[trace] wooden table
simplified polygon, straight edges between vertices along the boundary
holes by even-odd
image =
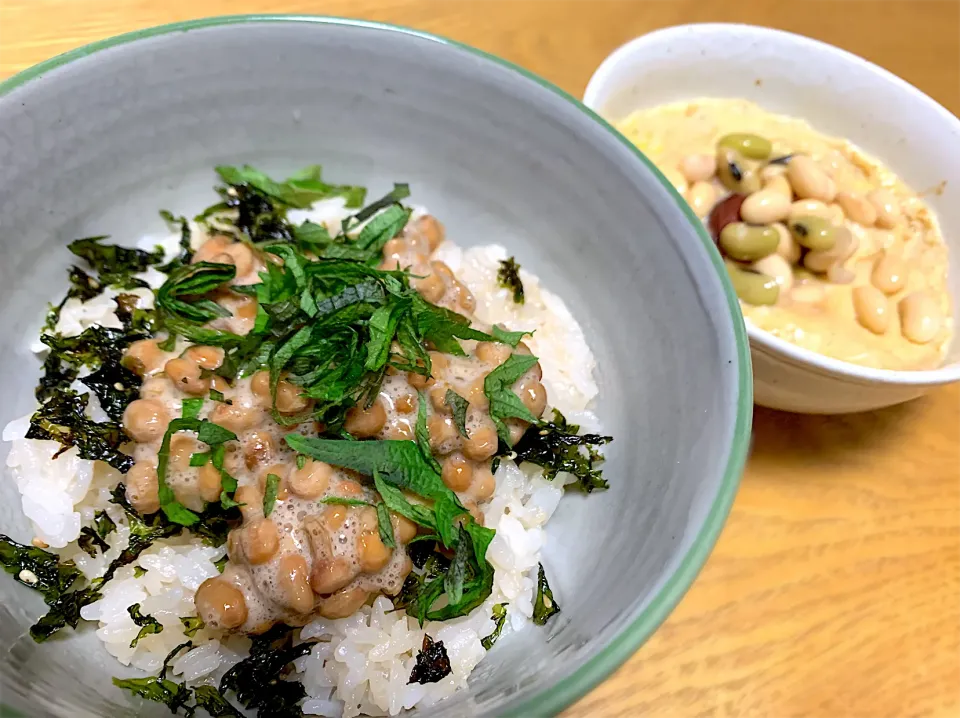
[[[620,671],[568,711],[568,716],[858,716],[960,716],[960,387],[954,386],[900,407],[868,414],[831,418],[795,416],[757,408],[753,453],[727,527],[697,583],[663,627]],[[195,17],[242,12],[291,12],[348,15],[405,24],[465,41],[525,66],[579,96],[593,70],[610,50],[632,37],[658,27],[694,21],[742,21],[788,29],[839,45],[883,65],[921,88],[952,111],[960,112],[960,6],[954,2],[900,0],[742,0],[737,7],[705,0],[535,1],[267,0],[1,0],[0,5],[0,76],[7,76],[58,53],[123,31]]]

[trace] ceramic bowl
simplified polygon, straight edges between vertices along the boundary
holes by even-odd
[[[31,411],[39,367],[26,338],[36,335],[46,304],[66,289],[67,240],[99,233],[127,241],[162,229],[158,207],[189,215],[212,201],[213,165],[249,162],[276,174],[319,161],[335,181],[368,185],[375,196],[396,180],[410,182],[414,200],[444,220],[449,236],[466,245],[498,240],[563,297],[583,327],[597,357],[602,388],[597,410],[614,441],[605,470],[613,486],[607,493],[567,497],[549,527],[544,558],[562,613],[544,628],[532,627],[498,644],[473,675],[468,689],[424,714],[538,715],[555,713],[589,690],[628,657],[663,620],[690,584],[714,543],[732,500],[750,440],[751,392],[748,346],[737,302],[708,236],[663,177],[616,132],[573,98],[517,67],[465,46],[403,28],[324,18],[248,16],[205,20],[152,29],[101,42],[54,59],[0,84],[0,280],[3,400],[1,422]],[[137,711],[109,680],[122,669],[99,646],[92,626],[40,646],[21,636],[43,610],[39,597],[11,580],[0,581],[0,643],[3,704],[30,716],[132,715]],[[31,538],[13,485],[4,482],[0,504],[0,531],[22,540]]]
[[[845,137],[885,163],[915,189],[932,188],[945,181],[947,191],[926,197],[940,219],[943,235],[951,250],[949,279],[955,318],[960,313],[960,204],[954,200],[960,180],[960,120],[907,82],[853,54],[805,37],[766,28],[732,24],[695,24],[668,28],[636,38],[608,56],[589,81],[583,102],[613,123],[638,109],[700,97],[743,98],[774,112],[803,118],[827,135]],[[899,371],[871,369],[832,359],[781,340],[748,323],[757,403],[772,408],[809,413],[839,413],[869,410],[913,399],[936,386],[960,380],[960,343],[955,339],[941,368],[927,371]]]

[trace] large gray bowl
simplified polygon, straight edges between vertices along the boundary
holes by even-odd
[[[562,613],[544,629],[532,628],[503,642],[480,664],[467,690],[440,706],[460,714],[549,714],[560,711],[613,671],[655,630],[687,589],[710,551],[730,507],[748,448],[752,404],[747,345],[741,315],[717,254],[696,219],[650,163],[605,123],[571,97],[519,68],[470,48],[410,30],[368,23],[306,17],[230,17],[165,26],[108,40],[54,59],[0,84],[0,263],[2,423],[30,410],[38,363],[26,348],[47,303],[64,289],[68,239],[102,232],[127,240],[161,228],[157,208],[190,213],[211,202],[212,165],[248,162],[279,172],[319,161],[336,181],[366,184],[378,192],[395,180],[410,181],[417,200],[445,221],[449,235],[465,245],[499,240],[566,299],[597,355],[602,395],[597,408],[614,441],[606,469],[612,490],[589,497],[568,496],[549,528],[545,559]],[[40,598],[11,580],[0,582],[0,645],[15,647],[2,658],[2,703],[31,716],[129,715],[136,710],[109,682],[119,667],[98,645],[91,627],[41,646],[19,636],[42,611]],[[2,482],[0,530],[22,539],[31,537],[12,482]]]

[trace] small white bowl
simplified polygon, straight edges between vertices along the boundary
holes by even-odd
[[[743,98],[773,112],[803,118],[821,133],[848,139],[887,165],[912,187],[920,192],[945,183],[943,192],[925,196],[937,215],[950,252],[949,286],[953,296],[953,317],[960,316],[960,209],[956,190],[960,185],[960,121],[932,99],[893,74],[853,54],[811,39],[772,29],[736,24],[692,24],[663,29],[634,39],[610,54],[591,77],[584,95],[585,104],[614,123],[636,110],[699,97]],[[910,400],[939,385],[960,381],[960,343],[955,337],[942,367],[924,371],[876,370],[832,359],[781,340],[747,323],[755,379],[755,402],[766,407],[806,413],[840,413],[869,410]]]

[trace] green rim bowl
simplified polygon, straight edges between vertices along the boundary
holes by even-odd
[[[544,628],[529,627],[500,642],[478,667],[465,691],[424,712],[550,716],[586,694],[627,659],[662,622],[687,590],[714,545],[732,502],[749,446],[752,400],[748,344],[739,308],[717,252],[696,218],[648,160],[598,116],[563,91],[517,66],[467,46],[414,30],[363,21],[301,16],[234,16],[166,25],[98,42],[47,61],[0,84],[0,234],[5,260],[0,270],[1,328],[5,337],[34,337],[46,305],[65,288],[66,242],[77,236],[108,233],[120,242],[163,231],[158,208],[189,214],[211,202],[214,164],[249,162],[276,173],[319,161],[334,181],[366,184],[375,195],[394,181],[410,181],[416,202],[425,205],[447,225],[448,235],[465,246],[500,241],[567,303],[596,355],[601,393],[595,406],[607,432],[615,436],[605,469],[612,489],[586,497],[568,496],[549,525],[543,558],[563,612]],[[121,669],[100,647],[90,627],[38,647],[20,636],[42,611],[41,600],[11,580],[0,584],[0,639],[13,647],[1,670],[4,706],[31,715],[124,715],[136,711],[108,680]],[[20,340],[3,343],[4,422],[30,411],[38,363]],[[31,535],[12,482],[4,482],[0,530],[23,540]]]

